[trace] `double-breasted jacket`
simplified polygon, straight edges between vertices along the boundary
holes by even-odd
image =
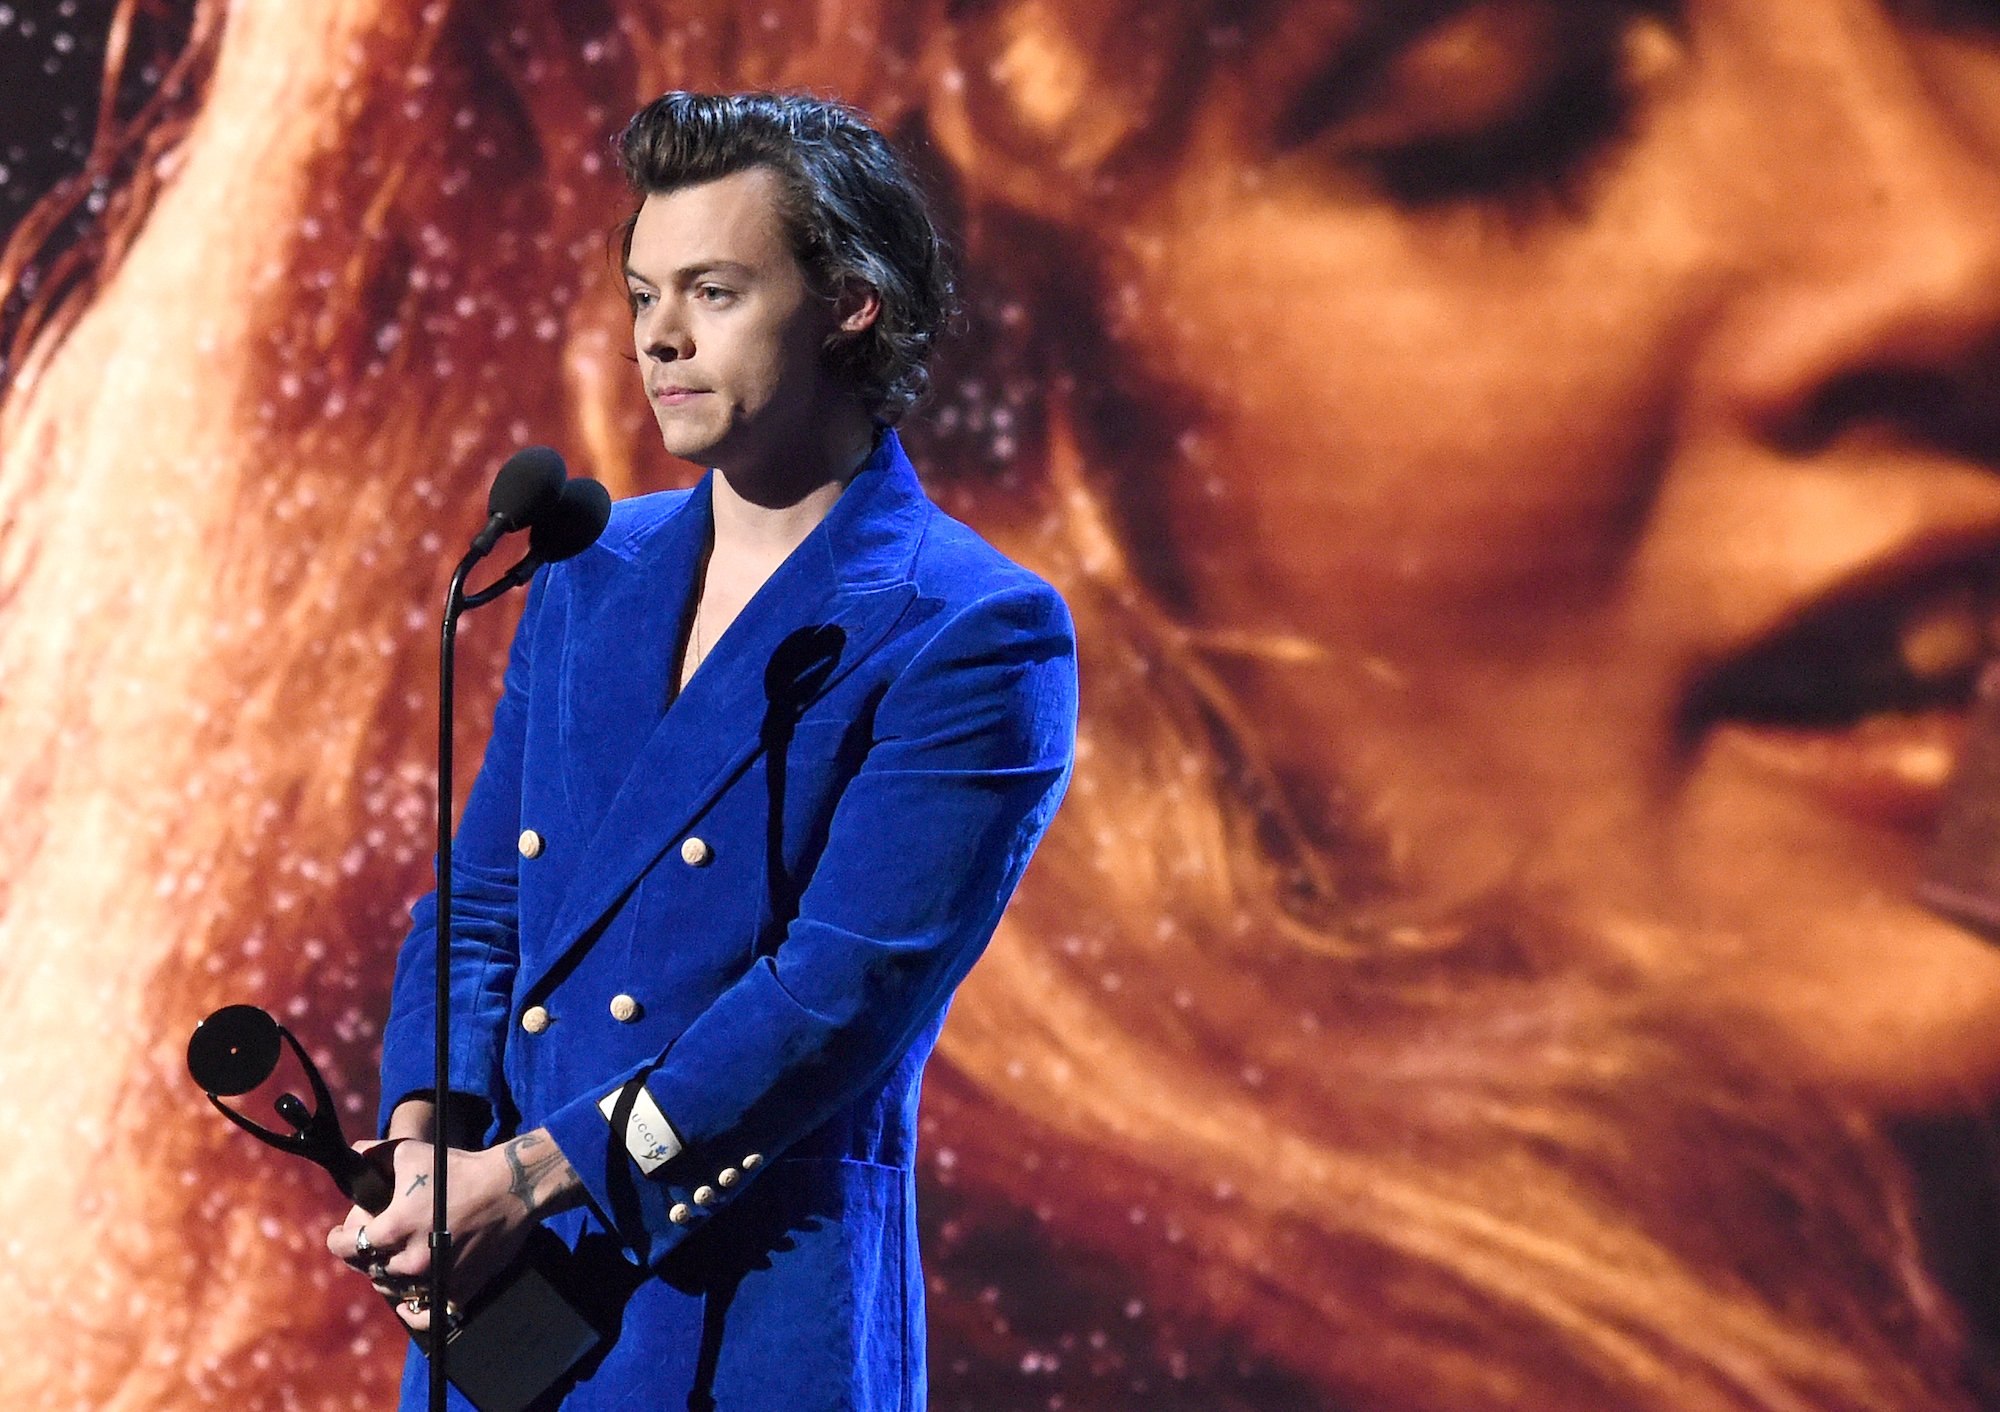
[[[490,742],[455,838],[450,1086],[488,1105],[487,1141],[545,1126],[579,1174],[590,1201],[548,1223],[596,1274],[609,1346],[581,1366],[561,1405],[574,1408],[919,1409],[924,1399],[922,1282],[916,1245],[913,1171],[919,1079],[953,989],[981,952],[1057,804],[1073,757],[1077,690],[1073,628],[1059,595],[929,502],[891,430],[866,465],[672,697],[678,642],[711,534],[710,484],[620,502],[597,546],[537,575],[514,640]],[[432,1085],[435,896],[419,901],[398,965],[384,1041],[382,1116]],[[405,1402],[422,1404],[421,1357],[413,1352]]]

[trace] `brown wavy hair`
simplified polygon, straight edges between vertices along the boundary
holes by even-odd
[[[816,295],[831,302],[847,284],[868,285],[880,299],[878,315],[860,334],[835,333],[823,353],[832,368],[859,388],[865,409],[880,423],[896,424],[929,386],[928,357],[955,310],[955,290],[946,254],[923,192],[886,141],[857,113],[841,104],[800,94],[701,94],[673,92],[654,99],[631,118],[615,142],[628,183],[638,198],[721,177],[755,166],[768,167],[781,178],[781,214],[794,253]],[[621,250],[628,258],[635,212],[621,228]]]
[[[0,1126],[33,1144],[0,1169],[0,1213],[19,1232],[0,1309],[15,1340],[0,1386],[22,1405],[329,1407],[390,1397],[401,1336],[319,1247],[338,1206],[312,1175],[250,1146],[198,1101],[179,1066],[192,1022],[226,1000],[271,1004],[325,1058],[354,1115],[364,1112],[402,904],[427,882],[430,609],[491,467],[523,440],[564,443],[622,492],[682,481],[633,390],[603,232],[624,199],[602,143],[624,110],[665,88],[838,91],[938,177],[972,272],[974,334],[947,354],[936,412],[910,434],[948,501],[1068,594],[1084,647],[1085,716],[1076,784],[1000,938],[959,994],[927,1092],[924,1178],[938,1405],[1235,1408],[1953,1409],[1978,1400],[1961,1322],[1923,1263],[1905,1168],[1862,1117],[1792,1079],[1776,1044],[1704,1016],[1518,897],[1440,912],[1404,895],[1365,830],[1289,803],[1215,665],[1221,654],[1292,649],[1192,634],[1173,618],[1135,487],[1175,433],[1094,319],[1094,249],[1119,219],[1115,186],[1167,165],[1210,7],[869,0],[844,5],[367,3],[301,13],[204,0],[190,63],[199,105],[119,140],[148,148],[100,242],[26,329],[0,422],[0,722],[16,761],[0,783],[10,865],[0,900],[14,1041],[0,1061]],[[504,623],[466,633],[467,676],[493,694]],[[37,212],[0,265],[16,279],[50,224]]]

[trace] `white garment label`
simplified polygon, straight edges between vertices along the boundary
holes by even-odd
[[[643,1084],[639,1082],[624,1135],[625,1144],[629,1154],[645,1174],[649,1175],[681,1151],[682,1143]],[[608,1122],[615,1122],[615,1114],[625,1091],[622,1087],[605,1096],[598,1105]]]

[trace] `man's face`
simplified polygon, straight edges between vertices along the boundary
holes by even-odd
[[[646,198],[636,218],[626,269],[636,352],[666,450],[683,459],[754,477],[761,468],[781,466],[812,437],[841,391],[825,370],[821,349],[838,324],[831,304],[813,294],[786,238],[778,207],[779,182],[773,171],[759,167]]]

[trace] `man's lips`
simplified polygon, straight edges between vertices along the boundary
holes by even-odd
[[[650,398],[658,404],[675,405],[705,394],[708,390],[704,389],[676,386],[660,386],[650,390]]]

